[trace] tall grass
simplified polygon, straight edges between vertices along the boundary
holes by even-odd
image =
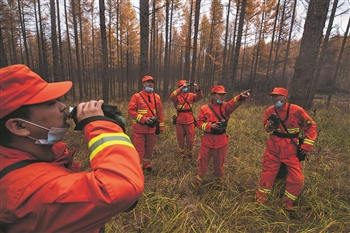
[[[212,174],[213,170],[211,162],[205,179],[207,183],[199,187],[192,185],[197,171],[197,156],[182,160],[177,157],[177,146],[174,126],[171,122],[171,118],[175,111],[172,104],[168,102],[164,103],[164,108],[166,129],[162,134],[158,135],[152,163],[154,170],[150,173],[145,173],[145,189],[136,208],[128,213],[123,213],[117,216],[106,225],[106,232],[232,232],[350,232],[350,178],[349,171],[350,139],[350,112],[348,106],[334,105],[328,111],[322,101],[315,105],[310,114],[317,123],[319,135],[309,160],[303,163],[305,179],[304,189],[298,200],[297,211],[292,214],[285,211],[282,207],[282,202],[279,196],[280,186],[276,185],[267,203],[261,204],[254,202],[254,197],[261,170],[261,161],[268,135],[264,130],[262,124],[263,114],[267,106],[258,106],[248,101],[234,112],[230,120],[227,132],[230,141],[228,147],[227,158],[225,162],[225,174],[223,183],[218,183]],[[89,169],[87,156],[88,152],[81,133],[75,132],[67,135],[67,140],[70,147],[76,150],[77,160],[83,163],[85,169]],[[195,150],[195,155],[198,154],[201,132],[196,129]],[[119,103],[118,107],[127,115],[127,103]],[[199,106],[208,102],[203,100],[194,106],[194,111],[198,114]],[[130,118],[127,125],[127,133],[131,136]]]

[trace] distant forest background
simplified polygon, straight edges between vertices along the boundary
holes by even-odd
[[[197,83],[207,96],[213,84],[224,84],[231,95],[251,87],[254,101],[260,102],[264,100],[263,96],[275,86],[284,86],[290,90],[290,101],[309,109],[316,93],[328,94],[328,104],[336,90],[349,95],[350,85],[350,43],[347,39],[350,25],[349,1],[345,0],[176,0],[140,0],[137,7],[129,0],[0,0],[0,67],[23,62],[49,82],[66,80],[70,80],[75,84],[69,95],[75,100],[94,99],[102,98],[106,102],[113,101],[128,100],[132,94],[140,90],[141,76],[152,75],[156,81],[156,90],[164,99],[168,99],[169,94],[176,86],[176,80],[183,79]],[[349,20],[345,31],[334,21],[338,17]]]

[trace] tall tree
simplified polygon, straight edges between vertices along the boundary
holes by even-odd
[[[312,106],[308,106],[308,101],[311,87],[313,80],[319,49],[322,38],[322,34],[326,19],[330,0],[310,0],[306,19],[304,27],[303,37],[302,37],[299,55],[296,61],[295,70],[293,78],[292,83],[290,94],[290,102],[295,103],[301,106],[306,109],[308,109]]]
[[[333,94],[335,90],[336,79],[337,79],[338,74],[342,58],[343,54],[347,39],[349,31],[350,25],[350,16],[348,22],[346,30],[346,32],[345,32],[342,44],[339,54],[338,59],[335,70],[333,75],[331,89],[328,96],[327,101],[327,106],[328,108]]]
[[[59,59],[58,50],[57,38],[56,19],[56,13],[55,0],[50,0],[50,5],[51,25],[51,40],[52,48],[53,68],[53,73],[54,81],[56,82],[60,81],[59,72],[60,67],[59,63],[60,63]]]
[[[323,63],[328,47],[328,43],[332,28],[336,11],[338,3],[338,0],[334,0],[332,9],[327,28],[326,34],[324,39],[323,42],[320,55],[317,61],[316,69],[315,74],[313,79],[313,83],[311,86],[310,95],[308,101],[308,105],[306,106],[311,106],[315,95],[318,84],[318,82],[322,68]]]
[[[104,76],[102,89],[103,91],[103,99],[107,104],[109,100],[109,89],[108,66],[108,60],[107,41],[106,34],[105,15],[105,7],[104,0],[99,0],[100,21],[101,34],[102,48],[102,54],[103,74],[103,78]]]
[[[198,36],[199,24],[199,20],[201,5],[201,0],[196,0],[195,12],[194,29],[193,49],[192,58],[192,63],[191,80],[188,81],[195,81],[196,74],[197,58],[197,46]]]
[[[6,54],[5,49],[3,38],[3,36],[2,27],[0,23],[0,67],[3,67],[8,66],[8,62]]]
[[[149,1],[147,0],[140,0],[140,73],[141,77],[149,73],[148,60],[148,55],[149,35]]]
[[[24,14],[22,12],[22,5],[20,1],[21,0],[18,0],[18,6],[19,12],[20,18],[19,16],[20,22],[22,33],[23,41],[25,50],[26,64],[30,65],[29,64],[29,54],[27,42],[27,38],[25,25]]]
[[[242,2],[240,16],[238,30],[237,40],[235,48],[234,58],[233,69],[233,73],[231,86],[233,86],[233,81],[235,78],[237,71],[239,57],[241,44],[241,41],[243,33],[244,18],[246,10],[247,2],[247,0],[242,0]]]

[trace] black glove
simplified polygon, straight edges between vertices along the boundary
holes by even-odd
[[[300,162],[305,160],[305,159],[307,156],[307,151],[300,148],[298,148],[297,155],[298,158]]]

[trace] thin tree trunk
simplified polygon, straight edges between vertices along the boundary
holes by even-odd
[[[68,61],[69,61],[67,65],[68,69],[68,71],[70,79],[73,83],[74,84],[76,84],[72,69],[73,63],[71,48],[70,36],[69,31],[68,21],[67,10],[66,0],[64,0],[64,4],[65,20],[66,29],[67,37],[68,56]],[[76,94],[74,86],[71,88],[71,92],[74,100],[76,99]]]
[[[52,59],[53,65],[53,77],[55,82],[56,82],[60,81],[59,72],[59,66],[60,68],[59,62],[58,47],[57,40],[56,21],[56,15],[55,0],[50,0],[50,5],[51,25],[51,31],[52,55],[53,61]]]
[[[192,64],[191,79],[188,81],[193,81],[193,83],[196,79],[196,69],[197,63],[196,65],[197,59],[197,47],[199,24],[199,20],[201,5],[201,0],[196,0],[195,13],[194,30],[193,49],[192,60]]]
[[[105,15],[105,9],[104,0],[99,0],[100,14],[100,22],[101,34],[102,50],[102,54],[103,60],[102,58],[103,70],[103,88],[102,86],[103,94],[103,99],[107,104],[109,100],[109,93],[108,89],[109,85],[108,70],[108,61],[107,42],[106,34]]]
[[[140,73],[141,77],[149,73],[148,62],[148,55],[149,35],[149,3],[148,1],[140,0],[140,51]]]
[[[231,0],[229,0],[227,8],[226,23],[225,35],[224,44],[223,56],[222,65],[222,71],[221,84],[225,79],[226,81],[227,75],[227,57],[226,59],[227,53],[228,42],[229,28],[229,20],[231,4]]]
[[[3,34],[1,33],[3,33],[1,23],[0,25],[0,67],[4,67],[8,66],[8,62],[6,54],[5,49],[3,38]]]
[[[23,41],[25,50],[26,64],[29,64],[29,55],[27,43],[27,39],[25,27],[24,14],[22,14],[22,6],[20,2],[20,0],[18,0],[18,4],[20,24],[21,26]]]
[[[79,47],[78,33],[77,24],[76,13],[76,9],[75,0],[72,0],[71,2],[72,8],[72,12],[74,31],[75,45],[76,55],[77,67],[77,71],[79,90],[79,98],[81,102],[83,99],[83,88],[81,72],[80,56]]]
[[[344,36],[342,44],[338,58],[338,59],[334,73],[332,81],[331,89],[327,99],[327,108],[329,107],[332,96],[335,90],[336,79],[338,75],[339,69],[341,63],[342,57],[346,43],[347,37],[349,32],[350,24],[350,18],[349,16],[348,24]]]

